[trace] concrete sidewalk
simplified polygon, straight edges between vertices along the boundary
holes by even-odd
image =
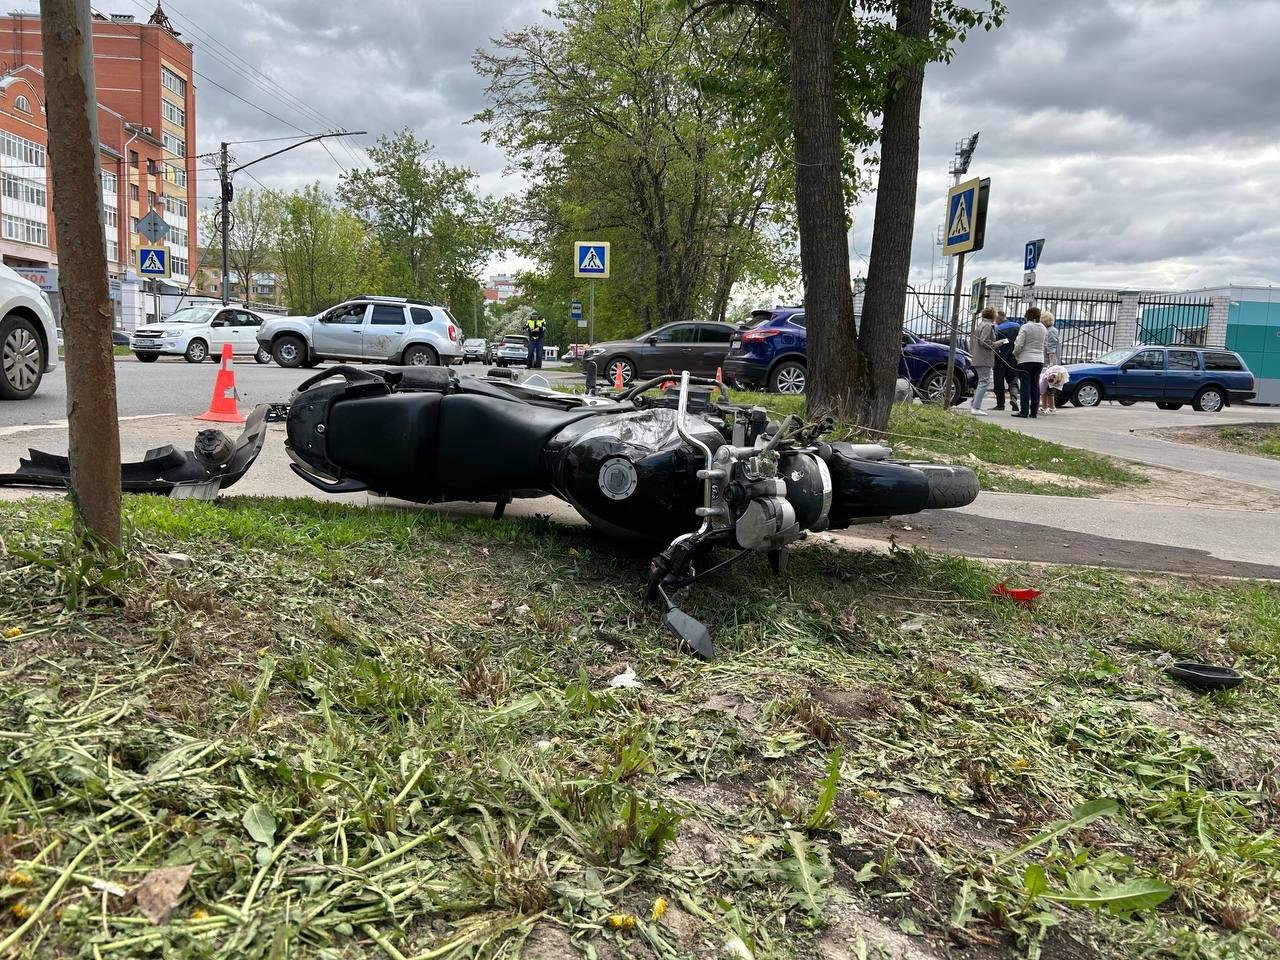
[[[1148,430],[1230,425],[1236,423],[1280,423],[1280,408],[1235,405],[1217,414],[1198,413],[1185,408],[1179,411],[1160,411],[1151,404],[1138,404],[1129,408],[1105,404],[1093,409],[1070,408],[1055,414],[1032,419],[1015,418],[992,410],[988,422],[1038,438],[1118,458],[1280,492],[1280,461],[1184,444],[1147,435]]]

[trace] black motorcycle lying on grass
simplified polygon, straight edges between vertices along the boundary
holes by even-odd
[[[788,547],[808,534],[896,515],[967,505],[978,495],[977,478],[968,468],[894,460],[888,446],[824,441],[834,424],[828,419],[806,422],[794,416],[776,422],[764,409],[731,403],[722,384],[681,374],[679,386],[661,389],[665,376],[604,396],[566,394],[500,376],[456,376],[446,368],[358,369],[339,365],[300,384],[286,410],[287,448],[295,474],[329,493],[369,492],[421,503],[464,501],[494,502],[496,518],[513,498],[556,496],[573,506],[594,528],[613,538],[662,548],[651,564],[647,599],[666,603],[668,626],[699,656],[714,652],[707,629],[673,605],[671,594],[750,552],[767,552],[776,573],[785,570]],[[192,454],[177,454],[169,447],[125,468],[128,489],[210,497],[243,475],[263,445],[267,409],[258,408],[235,445],[216,430],[202,431]],[[60,485],[66,482],[65,459],[34,452],[18,472],[0,482]],[[736,552],[715,563],[715,548]]]

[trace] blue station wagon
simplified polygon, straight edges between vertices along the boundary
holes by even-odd
[[[1067,365],[1071,379],[1067,388],[1070,401],[1077,407],[1095,407],[1104,399],[1124,402],[1153,401],[1160,409],[1175,410],[1190,402],[1196,411],[1215,412],[1232,403],[1253,399],[1256,395],[1256,381],[1239,354],[1227,350],[1181,346],[1139,346],[1114,350],[1091,362]]]

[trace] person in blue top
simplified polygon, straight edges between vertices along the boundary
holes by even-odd
[[[1021,321],[1008,318],[1004,310],[997,312],[997,321],[994,329],[995,339],[1005,341],[996,351],[994,373],[996,401],[996,410],[1004,410],[1006,386],[1008,386],[1010,404],[1013,412],[1018,412],[1018,407],[1021,378],[1014,355],[1013,346],[1021,325]]]

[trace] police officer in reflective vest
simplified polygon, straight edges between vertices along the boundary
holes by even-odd
[[[528,369],[540,369],[543,365],[543,347],[546,331],[546,323],[539,313],[533,312],[526,322],[528,340],[527,365]]]

